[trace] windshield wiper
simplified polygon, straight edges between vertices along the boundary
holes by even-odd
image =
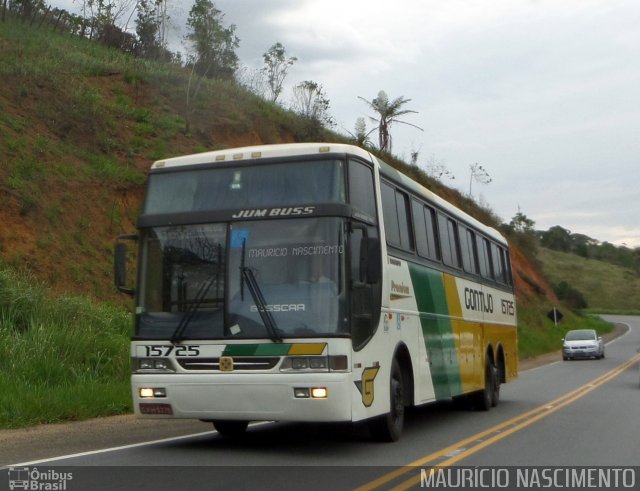
[[[183,338],[183,335],[192,319],[204,300],[206,295],[214,281],[214,276],[210,276],[207,280],[202,283],[193,300],[188,307],[175,330],[170,338],[171,342],[175,344],[180,342]]]
[[[272,341],[277,342],[282,342],[283,339],[278,328],[275,320],[270,311],[267,310],[266,302],[254,274],[252,269],[242,265],[240,268],[242,278],[244,279],[247,285],[265,327]]]

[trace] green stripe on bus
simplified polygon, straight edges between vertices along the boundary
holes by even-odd
[[[222,354],[224,356],[279,356],[287,355],[291,346],[291,343],[280,343],[274,344],[241,344],[227,345]]]
[[[443,281],[441,273],[429,268],[409,263],[409,269],[417,303],[418,311],[422,313],[420,320],[427,351],[431,366],[431,375],[435,393],[436,399],[446,399],[462,392],[460,372],[451,322],[447,317],[450,315]]]

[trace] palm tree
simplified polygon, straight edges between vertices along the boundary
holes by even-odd
[[[385,91],[379,91],[378,96],[371,101],[359,96],[359,98],[365,102],[379,115],[378,119],[371,117],[370,119],[378,124],[379,142],[379,151],[391,153],[391,142],[390,127],[392,123],[400,123],[409,125],[423,131],[423,129],[415,125],[400,120],[399,117],[412,113],[417,113],[417,111],[406,109],[402,109],[403,105],[411,101],[411,99],[407,99],[402,96],[390,101]]]

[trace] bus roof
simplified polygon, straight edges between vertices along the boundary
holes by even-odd
[[[260,145],[226,149],[159,160],[155,162],[150,169],[156,169],[203,164],[209,164],[217,162],[228,162],[266,158],[293,157],[303,155],[316,155],[324,153],[347,153],[359,156],[369,161],[372,157],[368,152],[356,146],[346,144],[312,143],[292,143],[286,144]]]
[[[382,175],[394,180],[408,190],[419,196],[423,196],[449,214],[464,221],[488,236],[506,245],[506,240],[497,230],[482,223],[407,176],[361,148],[350,144],[322,143],[295,143],[260,145],[226,149],[194,154],[159,160],[153,163],[151,169],[162,169],[203,164],[238,162],[245,160],[249,160],[294,157],[304,155],[316,155],[325,153],[354,155],[377,164]]]

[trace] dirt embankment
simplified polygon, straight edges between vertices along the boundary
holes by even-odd
[[[547,281],[540,272],[515,245],[511,245],[510,250],[514,280],[515,289],[518,297],[518,301],[527,301],[536,298],[543,298],[553,303],[557,303],[558,299]]]

